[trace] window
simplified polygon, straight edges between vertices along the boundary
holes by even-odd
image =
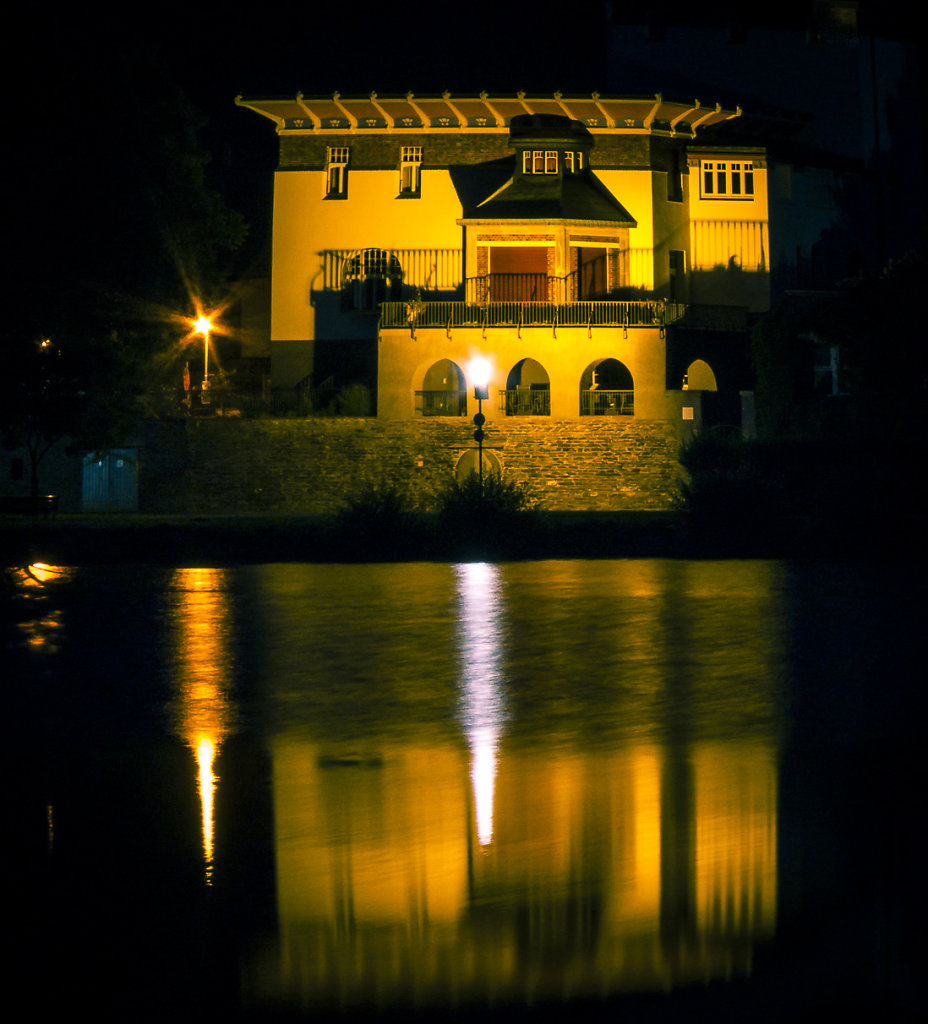
[[[400,195],[409,196],[416,196],[420,195],[421,179],[422,146],[402,146],[401,150],[400,169]]]
[[[564,167],[565,173],[573,174],[582,172],[582,152],[577,152],[567,151],[562,154],[564,163]]]
[[[526,150],[523,153],[523,174],[558,174],[558,151]]]
[[[754,170],[752,162],[701,161],[701,180],[703,197],[716,198],[751,198],[754,194]]]
[[[669,298],[671,302],[681,302],[684,298],[685,255],[683,251],[675,250],[669,250]]]
[[[349,155],[349,147],[328,147],[327,151],[326,172],[326,198],[347,198],[347,174]]]
[[[668,201],[677,202],[682,202],[683,198],[683,184],[681,164],[679,151],[674,150],[672,154],[671,159],[671,166],[667,175],[667,197]]]

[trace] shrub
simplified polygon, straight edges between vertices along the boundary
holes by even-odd
[[[414,534],[415,510],[408,494],[394,483],[385,483],[369,484],[349,499],[337,516],[337,526],[342,541],[358,553],[371,557],[392,557],[404,553]]]
[[[455,550],[466,554],[497,553],[519,553],[532,539],[537,521],[538,501],[525,487],[516,482],[504,480],[496,473],[485,474],[482,484],[477,474],[470,474],[462,482],[454,481],[440,497],[438,516],[438,529],[441,540]]]

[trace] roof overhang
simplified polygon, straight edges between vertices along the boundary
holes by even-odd
[[[569,96],[559,93],[531,96],[521,92],[513,96],[468,95],[457,97],[448,92],[420,97],[412,93],[382,97],[373,92],[364,96],[342,96],[339,92],[326,96],[307,96],[298,92],[294,98],[272,98],[268,99],[236,97],[236,105],[248,108],[274,122],[279,132],[353,132],[382,131],[399,132],[507,131],[512,117],[528,114],[558,114],[584,125],[591,133],[656,134],[694,138],[697,131],[741,116],[741,109],[723,110],[720,105],[704,106],[698,101],[686,102],[667,100],[659,93],[649,97],[593,94]]]

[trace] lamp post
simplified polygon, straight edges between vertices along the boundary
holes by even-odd
[[[482,412],[482,401],[488,399],[489,395],[488,383],[490,374],[490,366],[486,359],[474,358],[469,365],[469,374],[474,387],[474,396],[478,403],[478,411],[472,419],[476,428],[473,435],[478,447],[478,477],[481,491],[483,487],[483,442],[485,434],[482,428],[486,420]]]
[[[209,367],[208,363],[209,349],[209,333],[213,326],[211,320],[207,317],[201,314],[194,324],[194,329],[196,333],[202,333],[204,340],[204,374],[202,383],[201,398],[201,404],[208,404],[209,384]]]

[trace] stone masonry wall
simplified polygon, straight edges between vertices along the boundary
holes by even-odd
[[[157,429],[151,431],[141,457],[140,504],[141,512],[245,513],[252,512],[323,513],[335,511],[367,485],[388,482],[410,491],[428,508],[452,476],[458,459],[475,445],[471,420],[434,418],[399,421],[370,419],[238,420],[218,418],[164,426],[166,437],[160,443]],[[678,441],[674,423],[610,417],[569,420],[525,417],[488,420],[484,448],[501,462],[505,477],[528,486],[549,510],[666,509],[674,501],[679,476]],[[164,473],[164,445],[180,463],[172,474]],[[185,432],[185,444],[178,445],[178,425]]]

